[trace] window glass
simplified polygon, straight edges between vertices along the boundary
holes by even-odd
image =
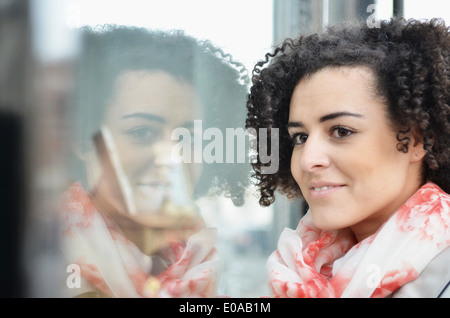
[[[259,207],[257,193],[251,179],[252,146],[253,132],[245,129],[246,101],[254,65],[284,39],[305,32],[318,32],[329,22],[337,22],[357,17],[365,19],[386,19],[392,16],[394,0],[367,1],[257,0],[95,0],[50,0],[24,1],[29,16],[18,32],[0,31],[0,39],[8,43],[0,61],[2,99],[19,96],[25,100],[26,150],[31,179],[27,207],[29,214],[24,251],[30,296],[95,296],[95,290],[102,296],[158,296],[168,269],[198,281],[217,274],[216,294],[234,297],[257,297],[269,295],[265,266],[267,258],[275,249],[280,232],[286,227],[295,228],[305,208],[302,201],[290,201],[279,195],[272,207]],[[405,18],[424,18],[441,17],[450,22],[447,1],[432,0],[428,1],[409,0],[402,3]],[[17,90],[27,90],[28,96],[4,87],[12,87],[10,64],[25,69]],[[0,5],[0,16],[10,16],[9,4]],[[200,295],[211,295],[208,287],[202,286]],[[30,38],[22,35],[29,26]],[[18,39],[30,39],[30,43],[19,43]]]
[[[66,146],[59,186],[61,191],[60,242],[63,258],[58,264],[62,269],[61,296],[92,295],[93,289],[103,296],[158,295],[166,270],[183,271],[192,282],[217,274],[217,294],[235,297],[256,297],[268,294],[264,263],[272,250],[272,208],[260,208],[250,178],[250,133],[245,130],[246,103],[252,68],[272,46],[272,0],[242,1],[171,0],[167,1],[99,1],[69,0],[64,2],[47,0],[41,5],[32,7],[34,26],[34,53],[44,65],[60,65],[69,60],[71,67],[70,85],[66,97],[67,109],[62,118]],[[208,288],[198,287],[202,296],[212,296]],[[183,269],[183,257],[195,264]],[[183,255],[180,242],[189,246]],[[154,288],[153,277],[160,280]],[[41,180],[47,182],[48,171]],[[215,230],[205,234],[203,228]]]

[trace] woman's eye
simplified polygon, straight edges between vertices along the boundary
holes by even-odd
[[[332,127],[332,132],[333,136],[340,139],[345,138],[349,136],[354,133],[353,131],[345,127],[334,127],[333,129]]]
[[[308,137],[306,134],[298,133],[299,134],[295,134],[291,137],[294,144],[297,145],[304,144],[306,141]]]
[[[157,136],[157,132],[152,128],[147,126],[138,126],[140,127],[133,128],[127,131],[127,135],[131,136],[135,141],[140,142],[149,142],[153,140]]]

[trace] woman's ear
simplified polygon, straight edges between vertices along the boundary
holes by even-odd
[[[81,163],[82,167],[80,165],[82,175],[79,176],[89,189],[93,187],[99,179],[100,173],[100,167],[97,156],[95,152],[92,147],[84,147],[79,143],[74,142],[71,147],[74,154]]]
[[[424,144],[421,137],[417,134],[411,134],[411,141],[409,149],[410,155],[410,161],[412,162],[416,162],[420,161],[424,158],[428,151],[424,148]]]
[[[397,149],[405,154],[409,155],[411,163],[418,162],[424,158],[428,151],[424,148],[424,144],[422,136],[414,130],[405,126],[403,129],[399,129],[397,133],[397,139],[399,142],[397,145]]]
[[[84,152],[80,144],[76,143],[73,143],[71,148],[74,155],[80,160],[84,162],[85,162],[87,158],[87,154],[85,150]]]
[[[94,149],[93,145],[83,141],[77,140],[72,142],[71,147],[73,154],[80,160],[86,163],[91,157]]]

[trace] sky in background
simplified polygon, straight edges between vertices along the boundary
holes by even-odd
[[[273,0],[40,0],[31,2],[34,24],[34,30],[35,50],[42,60],[56,60],[75,54],[77,49],[77,39],[75,34],[67,29],[88,25],[94,26],[108,23],[122,25],[131,25],[163,30],[180,29],[199,39],[208,39],[238,60],[243,62],[250,71],[256,62],[263,58],[265,53],[271,50],[273,35]],[[450,0],[405,0],[405,18],[428,19],[434,17],[440,17],[450,23]],[[377,17],[383,19],[389,18],[392,10],[392,0],[373,0],[377,5],[376,9]],[[326,2],[331,0],[317,0]]]
[[[404,17],[408,19],[409,18],[422,19],[430,19],[436,17],[443,18],[449,25],[450,21],[450,1],[446,0],[404,0]],[[387,19],[392,15],[393,0],[375,0],[372,2],[376,3],[377,17],[381,19]]]
[[[441,18],[445,20],[448,26],[450,23],[450,1],[446,0],[405,0],[405,18],[426,19],[437,18]]]
[[[272,0],[141,0],[39,0],[39,5],[33,7],[35,23],[38,29],[36,33],[36,44],[45,43],[44,47],[38,48],[41,57],[49,59],[56,58],[60,55],[68,54],[75,50],[76,42],[63,27],[68,26],[72,28],[87,25],[92,26],[106,24],[131,25],[152,29],[167,30],[178,29],[199,39],[208,39],[238,60],[244,63],[247,68],[251,67],[269,51],[271,46],[273,29]],[[55,38],[59,41],[42,41],[43,36],[48,39]],[[31,1],[32,5],[38,1]],[[65,36],[60,32],[66,32]]]

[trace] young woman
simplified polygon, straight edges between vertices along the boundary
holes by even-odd
[[[106,26],[96,29],[83,29],[83,45],[78,67],[78,79],[71,106],[74,123],[74,147],[77,153],[72,184],[64,195],[61,208],[63,248],[66,264],[78,266],[82,283],[65,285],[62,291],[71,296],[108,297],[209,297],[214,295],[217,281],[218,260],[214,245],[215,231],[203,228],[204,223],[192,202],[193,198],[214,191],[219,193],[223,191],[238,205],[242,200],[245,187],[245,164],[237,164],[241,171],[230,172],[230,166],[206,165],[196,162],[181,162],[174,160],[173,148],[180,140],[174,140],[172,132],[177,129],[183,129],[197,135],[195,120],[201,120],[203,129],[233,127],[245,116],[241,106],[247,94],[245,69],[207,41],[202,42],[178,32],[162,32],[136,28]]]
[[[450,268],[450,176],[449,172],[450,92],[450,35],[444,23],[438,20],[423,22],[393,18],[382,22],[380,28],[370,28],[364,24],[347,24],[328,28],[325,32],[287,40],[254,69],[253,84],[248,101],[247,128],[279,129],[280,140],[269,140],[270,144],[279,142],[279,171],[274,174],[261,174],[263,163],[257,161],[253,165],[261,196],[260,205],[267,206],[274,202],[276,189],[291,198],[301,196],[306,200],[309,210],[295,230],[286,229],[282,232],[277,249],[270,257],[267,263],[270,287],[274,295],[280,297],[439,297],[449,294]]]

